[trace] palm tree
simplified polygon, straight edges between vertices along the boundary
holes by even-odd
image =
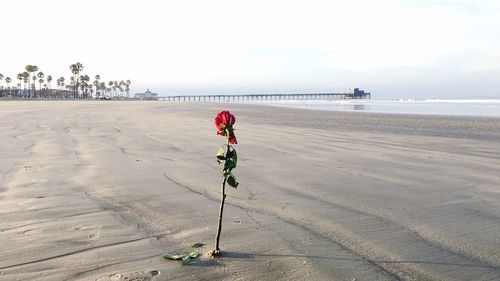
[[[43,97],[42,90],[42,84],[44,83],[44,79],[42,78],[41,78],[38,80],[39,84],[39,97],[41,98]]]
[[[57,78],[57,85],[59,88],[64,87],[65,78],[61,76],[58,80]]]
[[[42,84],[46,81],[42,78],[40,78],[39,80],[38,78],[39,91],[40,95],[38,96],[41,98],[45,97],[45,94],[43,94],[42,89]],[[45,87],[43,87],[44,93],[45,91]]]
[[[77,62],[77,63],[70,65],[70,69],[74,76],[74,79],[76,82],[74,86],[74,95],[79,96],[78,90],[80,74],[84,67],[81,63]]]
[[[23,73],[24,89],[25,91],[26,89],[26,84],[28,87],[28,96],[32,95],[31,94],[30,89],[30,74],[26,71],[24,72]]]
[[[73,91],[73,98],[76,98],[76,94],[75,87],[76,83],[75,82],[75,78],[76,77],[72,76],[70,78],[70,86],[72,87]]]
[[[115,97],[119,96],[118,95],[118,83],[119,82],[115,81],[114,80],[113,89]]]
[[[28,85],[28,91],[29,89],[29,73],[25,71],[21,74],[23,75],[24,89],[25,91],[26,89],[27,83]]]
[[[127,99],[131,98],[130,97],[129,93],[130,93],[131,80],[129,79],[127,79],[126,82],[126,87]]]
[[[0,81],[4,79],[4,75],[0,73]],[[1,90],[1,86],[0,88]]]
[[[21,92],[21,86],[23,78],[23,74],[22,73],[18,73],[17,76],[18,81],[19,79],[19,85],[18,83],[19,87],[18,87],[19,89],[19,96]]]
[[[79,85],[82,93],[82,98],[86,99],[85,98],[86,82],[83,81],[83,80],[81,80]]]
[[[9,91],[9,95],[11,95],[11,91],[10,84],[12,80],[10,77],[6,77],[5,80],[5,81],[7,84]]]
[[[42,98],[42,86],[44,75],[44,73],[40,71],[40,72],[37,73],[37,77],[39,78],[39,97]]]
[[[98,92],[99,88],[99,81],[101,77],[99,76],[101,75],[95,75],[95,79],[93,83],[93,84],[95,87],[96,97],[99,98],[100,94],[99,90]]]
[[[111,87],[105,87],[105,90],[108,96],[111,97],[112,95],[111,91]]]
[[[26,65],[25,69],[28,74],[28,77],[32,76],[31,75],[31,73],[38,71],[38,67],[35,65]],[[30,86],[30,81],[28,78],[28,86],[30,93],[29,91],[29,96],[31,99],[32,95],[31,92],[32,88]],[[33,78],[33,82],[34,84],[36,80],[36,76],[34,74]],[[35,96],[36,98],[36,93]]]
[[[111,88],[113,85],[113,81],[109,81],[108,83],[110,90],[109,89],[110,95],[111,96],[112,96],[111,89]]]
[[[47,75],[46,79],[48,84],[48,87],[47,87],[49,91],[50,93],[51,91],[51,82],[53,79],[54,78],[50,75]]]
[[[61,77],[56,80],[57,84],[57,86],[60,90],[64,88],[65,82],[64,84],[65,78],[61,76]],[[60,97],[60,94],[62,93],[58,93],[57,96]]]
[[[80,77],[81,83],[80,88],[81,88],[83,95],[83,99],[88,98],[88,89],[89,85],[88,82],[90,81],[90,77],[87,75],[83,75]]]
[[[103,97],[105,96],[106,87],[106,83],[104,82],[100,82],[99,84],[99,88]]]
[[[27,78],[23,78],[24,88],[24,95],[26,95],[26,90],[28,82],[29,84],[29,79]]]
[[[65,86],[65,79],[63,76],[61,82],[61,87],[64,88]]]

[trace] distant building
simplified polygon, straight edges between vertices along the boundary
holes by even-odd
[[[360,96],[364,94],[364,91],[359,89],[360,88],[354,88],[354,95],[356,96]]]
[[[156,93],[151,92],[148,88],[144,93],[136,93],[134,96],[135,99],[144,100],[157,100],[158,98],[158,94]]]
[[[355,99],[364,99],[366,98],[370,99],[371,97],[371,93],[366,92],[363,90],[358,89],[360,88],[354,88],[354,90],[353,94]]]

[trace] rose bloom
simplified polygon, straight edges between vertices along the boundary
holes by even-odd
[[[234,136],[233,126],[236,120],[235,116],[228,111],[223,111],[219,113],[218,113],[215,118],[215,125],[218,129],[217,134],[222,136],[226,136],[226,133],[229,132],[229,142],[232,144],[237,144],[237,141],[235,135]]]

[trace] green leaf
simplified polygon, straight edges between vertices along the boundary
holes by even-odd
[[[186,255],[182,257],[182,263],[183,265],[187,265],[191,263],[191,257],[188,255]]]
[[[236,150],[233,149],[234,155],[233,154],[232,159],[234,163],[234,167],[236,167],[237,161],[237,155]]]
[[[236,166],[235,162],[231,159],[227,158],[229,159],[226,159],[226,162],[224,168],[225,170],[230,171],[236,167]]]
[[[223,156],[219,156],[218,154],[216,161],[217,159],[218,164],[219,164],[223,163],[221,162],[227,159]]]
[[[175,260],[179,260],[181,261],[183,265],[187,265],[191,263],[193,258],[199,257],[200,253],[196,251],[194,251],[183,255],[181,255],[176,253],[172,253],[164,255],[163,257],[166,259]]]
[[[163,258],[168,259],[175,260],[179,260],[183,258],[184,256],[185,255],[181,255],[176,253],[169,253],[171,254],[167,254],[163,256]]]
[[[192,258],[195,258],[199,256],[201,254],[199,252],[195,251],[188,254],[188,256]]]
[[[237,188],[237,187],[239,184],[236,180],[234,176],[235,175],[230,174],[229,176],[228,174],[227,180],[228,184],[232,187]]]
[[[235,149],[231,146],[229,146],[226,155],[226,159],[225,169],[230,170],[236,168],[237,160],[237,154]]]
[[[231,147],[233,146],[228,146],[228,150],[226,154],[227,159],[228,158],[232,158],[235,152],[234,148]]]

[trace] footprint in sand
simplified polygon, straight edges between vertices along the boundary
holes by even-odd
[[[156,279],[156,276],[160,275],[160,271],[156,270],[151,270],[153,271],[145,272],[136,272],[128,275],[122,276],[120,280],[129,281],[152,281]]]
[[[71,230],[74,231],[83,231],[87,234],[87,238],[81,240],[81,242],[86,241],[95,240],[99,238],[100,236],[100,227],[93,225],[88,225],[81,224],[79,225],[73,226]]]

